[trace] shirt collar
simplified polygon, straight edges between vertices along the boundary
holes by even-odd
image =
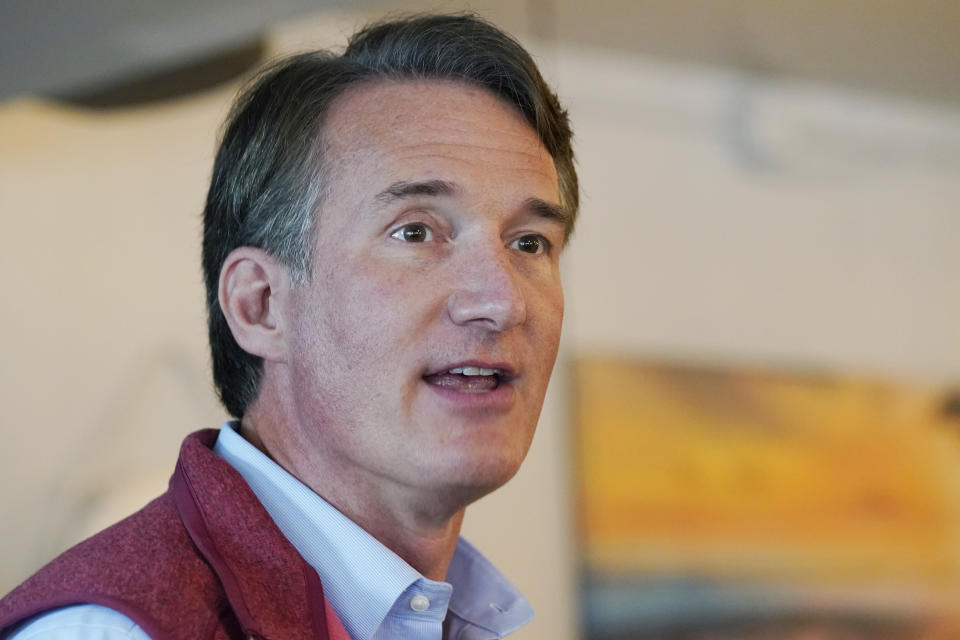
[[[533,611],[526,599],[486,558],[463,538],[459,539],[447,576],[449,584],[428,580],[390,550],[235,432],[236,423],[227,423],[220,432],[214,451],[240,473],[283,534],[319,575],[327,598],[352,638],[366,640],[372,638],[390,611],[415,583],[440,597],[449,597],[450,625],[454,627],[478,627],[502,638],[533,619]]]

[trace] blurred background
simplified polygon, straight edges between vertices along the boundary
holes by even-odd
[[[7,0],[0,5],[0,422],[0,592],[6,591],[66,547],[136,508],[164,488],[184,435],[223,422],[209,379],[199,259],[200,216],[220,125],[244,74],[270,57],[307,49],[340,47],[355,28],[390,11],[474,9],[513,33],[531,50],[571,111],[584,195],[580,225],[564,258],[567,316],[560,358],[530,458],[513,483],[471,508],[464,531],[527,593],[539,616],[518,638],[953,638],[960,585],[960,245],[960,4],[938,0],[763,1],[759,0],[552,0],[449,2],[253,0],[45,2]]]

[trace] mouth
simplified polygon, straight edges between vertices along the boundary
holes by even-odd
[[[453,391],[472,394],[488,393],[496,390],[502,386],[510,383],[514,377],[512,370],[505,366],[459,365],[427,374],[423,376],[424,381],[432,385]]]

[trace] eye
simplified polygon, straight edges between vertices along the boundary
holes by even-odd
[[[415,243],[422,243],[431,241],[433,238],[433,232],[429,227],[422,223],[411,223],[403,226],[390,235],[392,237],[404,242]]]
[[[549,242],[542,236],[534,234],[529,234],[521,237],[510,243],[509,247],[526,253],[535,254],[545,253],[549,248]]]

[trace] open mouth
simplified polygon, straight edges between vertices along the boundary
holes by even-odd
[[[460,366],[426,375],[423,378],[427,383],[463,393],[483,393],[492,391],[509,382],[512,377],[508,371],[498,368],[487,368],[475,366]]]

